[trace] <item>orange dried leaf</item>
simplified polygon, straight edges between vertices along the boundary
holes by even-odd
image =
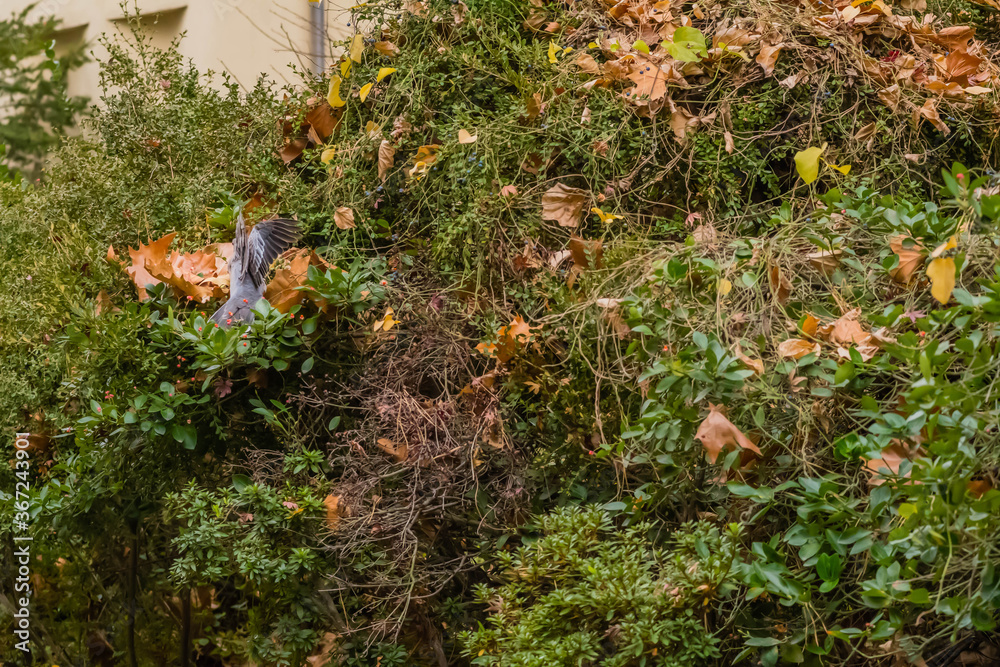
[[[814,343],[798,338],[791,338],[780,343],[777,349],[779,355],[784,358],[799,359],[809,354],[818,354],[822,351],[819,343]]]
[[[900,235],[890,239],[890,249],[896,254],[899,259],[897,267],[890,272],[890,277],[895,281],[902,284],[908,284],[912,279],[917,269],[923,265],[927,252],[920,246],[914,243],[908,248],[903,245],[908,237]]]
[[[337,530],[342,517],[349,516],[349,509],[341,495],[336,495],[330,494],[325,497],[323,503],[326,509],[326,522],[328,527],[332,530]]]
[[[377,441],[377,446],[386,453],[391,455],[396,462],[404,462],[408,457],[408,447],[406,443],[398,443],[386,438],[379,438]]]
[[[761,456],[761,450],[724,415],[720,406],[710,404],[709,413],[699,427],[695,436],[702,444],[705,449],[709,461],[714,464],[722,452],[737,449],[751,451]]]

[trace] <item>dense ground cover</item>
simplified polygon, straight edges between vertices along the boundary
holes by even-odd
[[[293,90],[212,88],[173,51],[113,42],[103,69],[105,93],[85,135],[56,150],[40,183],[0,183],[0,418],[6,431],[31,430],[31,466],[3,472],[5,499],[19,477],[33,484],[35,664],[166,664],[190,649],[202,664],[484,665],[951,664],[959,648],[989,657],[999,603],[997,441],[1000,290],[996,141],[996,26],[993,8],[963,3],[654,3],[437,2],[372,2],[352,9],[359,32],[330,74]],[[301,246],[282,257],[251,329],[216,330],[205,321],[225,292],[224,261],[237,212],[253,220],[295,214],[305,232]]]

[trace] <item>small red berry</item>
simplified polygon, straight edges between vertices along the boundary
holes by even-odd
[[[189,295],[185,298],[189,301],[193,299],[193,297]]]
[[[589,450],[588,453],[588,455],[593,455],[596,453],[592,450]]]
[[[956,177],[957,179],[962,180],[964,179],[964,173],[960,173],[956,175]]]
[[[385,280],[383,280],[379,283],[383,286],[385,286],[387,285],[387,281]]]
[[[226,322],[227,324],[231,324],[231,319],[227,319]]]
[[[198,327],[197,329],[199,332],[202,331],[202,327]]]
[[[243,299],[244,304],[245,303],[248,303],[248,300],[247,299]]]

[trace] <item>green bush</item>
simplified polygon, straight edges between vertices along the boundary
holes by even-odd
[[[720,656],[714,635],[701,614],[705,604],[717,595],[727,595],[732,590],[731,575],[738,560],[731,537],[706,524],[687,525],[672,538],[675,544],[671,551],[657,546],[646,537],[653,527],[644,522],[619,532],[604,510],[593,508],[563,508],[540,518],[538,539],[512,550],[497,553],[498,577],[509,582],[495,588],[480,586],[476,591],[476,600],[489,607],[488,627],[463,635],[462,641],[473,665],[540,667],[547,665],[597,665],[623,667],[634,665],[703,665]]]

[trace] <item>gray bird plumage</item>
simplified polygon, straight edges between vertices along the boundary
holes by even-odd
[[[242,214],[237,218],[233,249],[233,254],[228,266],[230,277],[230,299],[210,318],[223,328],[238,323],[251,323],[254,319],[253,307],[263,295],[271,263],[283,252],[299,239],[298,221],[277,218],[259,223],[248,232]]]

